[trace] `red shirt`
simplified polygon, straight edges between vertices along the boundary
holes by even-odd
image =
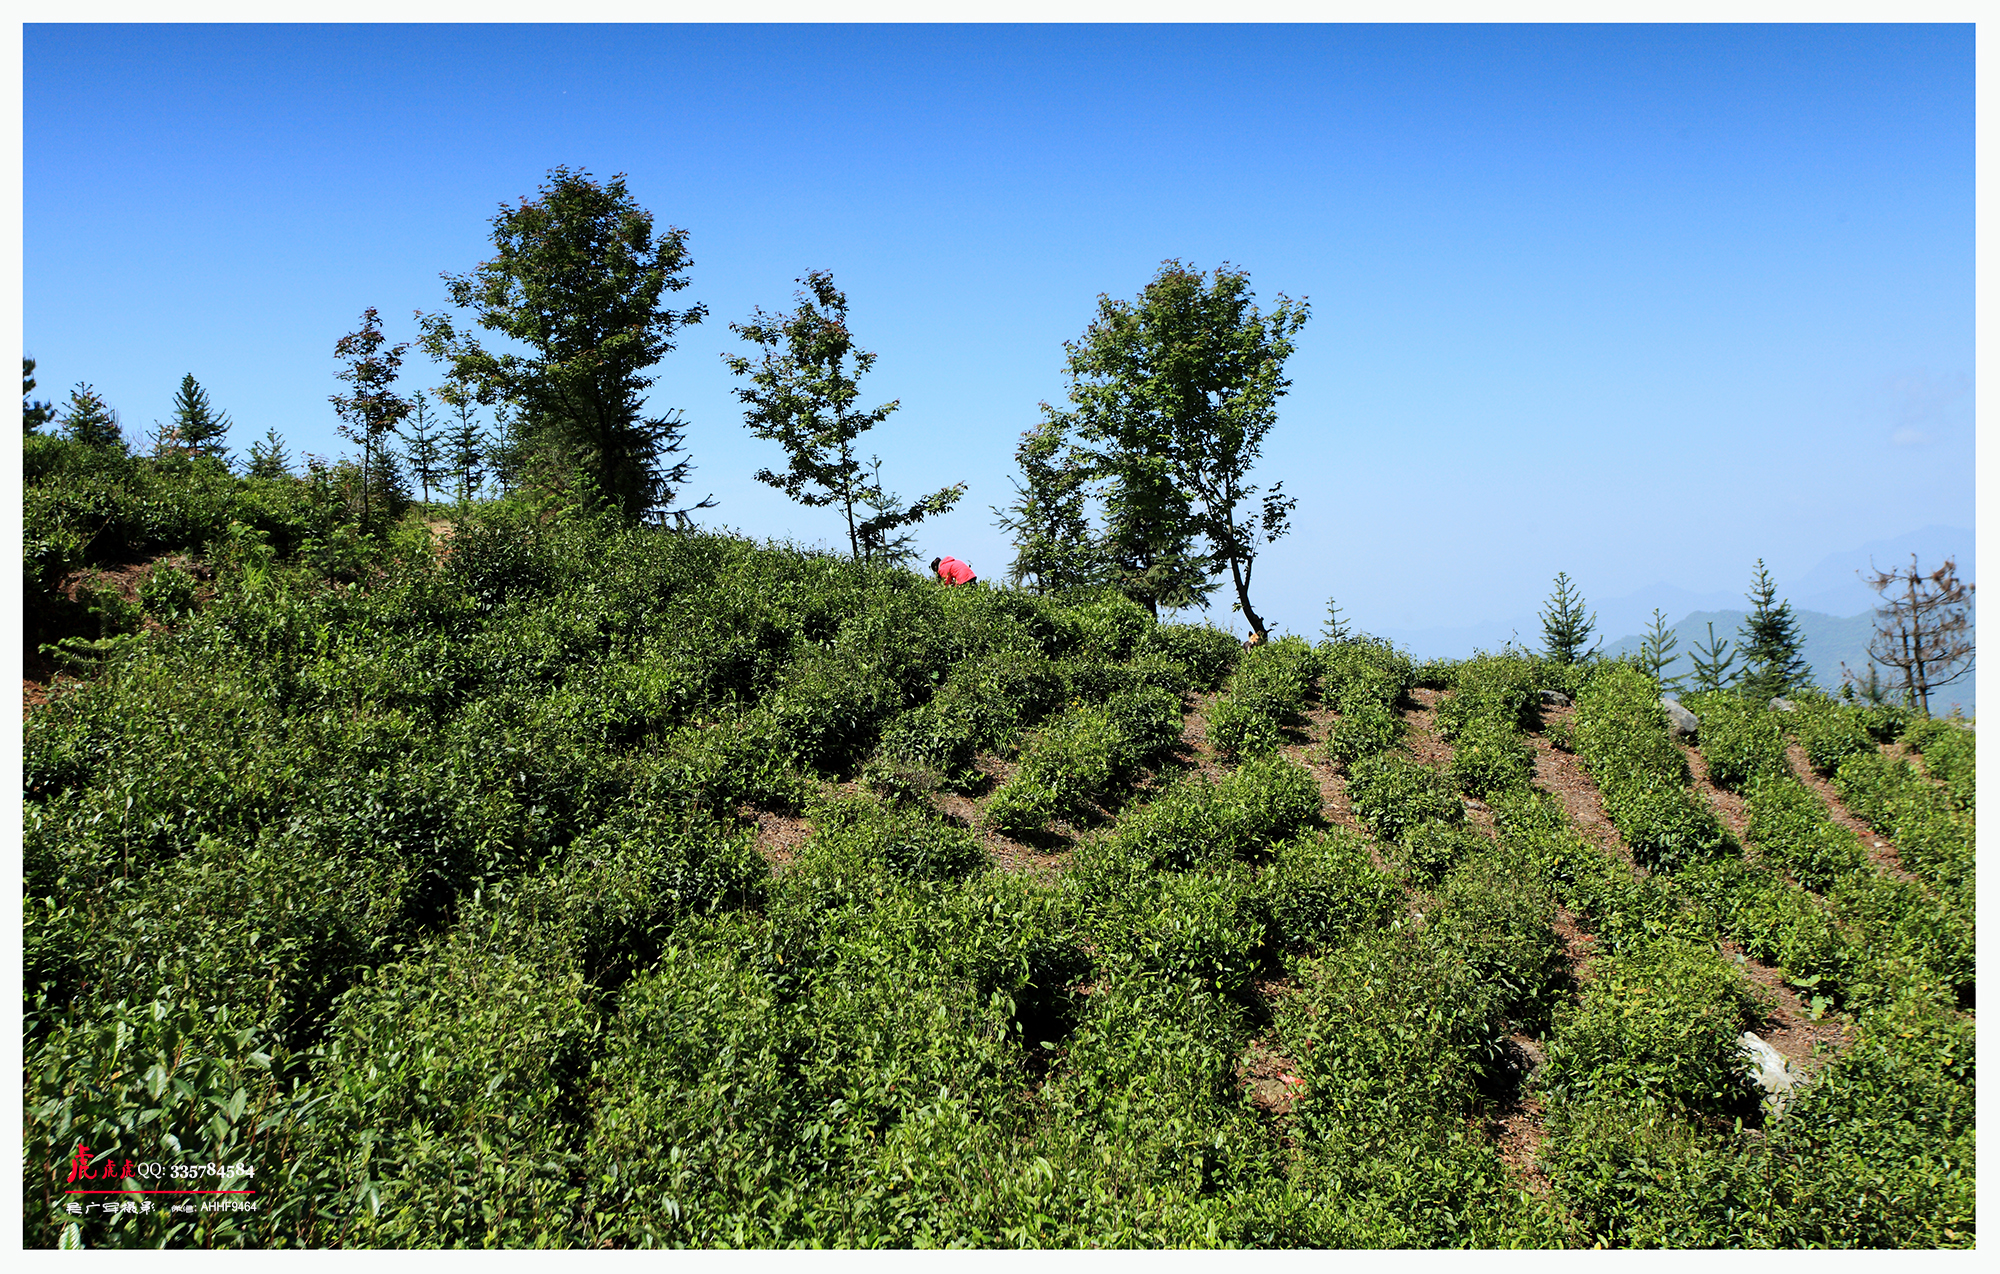
[[[940,560],[937,570],[938,577],[948,585],[959,585],[974,582],[976,577],[971,568],[966,564],[952,557],[945,557]]]

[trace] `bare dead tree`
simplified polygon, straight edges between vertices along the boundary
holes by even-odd
[[[1887,688],[1902,690],[1906,704],[1928,713],[1930,692],[1956,681],[1973,670],[1975,648],[1971,632],[1970,610],[1975,586],[1957,580],[1955,562],[1948,558],[1939,569],[1924,575],[1913,553],[1908,567],[1864,576],[1864,582],[1885,600],[1876,610],[1876,626],[1867,650],[1872,661],[1893,672]]]

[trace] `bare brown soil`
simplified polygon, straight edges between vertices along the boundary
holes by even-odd
[[[1802,746],[1794,742],[1788,746],[1787,756],[1795,776],[1820,798],[1834,821],[1853,832],[1872,862],[1887,875],[1899,880],[1918,881],[1917,877],[1904,868],[1894,846],[1887,837],[1847,809],[1830,781],[1813,769]],[[1900,748],[1899,744],[1882,749],[1888,751]]]
[[[1536,751],[1535,784],[1561,799],[1571,825],[1590,843],[1625,863],[1641,876],[1649,873],[1635,861],[1630,849],[1604,811],[1600,793],[1576,756],[1556,748],[1543,733],[1526,736]],[[1543,709],[1544,727],[1573,719],[1574,706],[1550,706]]]
[[[757,830],[756,848],[770,865],[774,874],[781,874],[794,863],[798,849],[810,838],[813,828],[805,818],[745,807],[738,811],[741,817],[755,822]]]
[[[1748,980],[1763,993],[1770,1006],[1756,1025],[1756,1033],[1783,1056],[1796,1075],[1808,1076],[1816,1072],[1834,1053],[1845,1047],[1850,1037],[1844,1017],[1829,1012],[1814,1022],[1809,1005],[1775,968],[1744,956],[1738,943],[1726,940],[1720,944],[1723,951],[1738,963]]]
[[[112,588],[127,602],[137,602],[139,589],[157,566],[166,564],[192,570],[195,564],[186,553],[177,552],[153,558],[101,567],[81,568],[67,574],[57,588],[61,595],[74,603],[86,588]],[[82,680],[57,669],[54,663],[24,643],[23,654],[23,717],[25,722],[32,709],[45,705],[58,684],[81,685]],[[144,617],[141,622],[147,631],[159,630],[160,624],[150,617]]]
[[[1267,1115],[1278,1117],[1289,1116],[1306,1087],[1301,1069],[1295,1061],[1274,1046],[1270,1039],[1258,1038],[1252,1040],[1236,1063],[1235,1072],[1238,1086],[1253,1106]]]
[[[1742,843],[1747,825],[1747,810],[1745,798],[1740,793],[1725,790],[1712,781],[1706,760],[1701,752],[1684,741],[1678,741],[1678,745],[1687,759],[1692,777],[1692,787],[1716,813],[1728,831],[1738,842]]]

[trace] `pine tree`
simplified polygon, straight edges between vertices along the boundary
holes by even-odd
[[[1739,631],[1741,652],[1745,659],[1742,685],[1744,693],[1761,703],[1811,684],[1810,670],[1802,651],[1803,641],[1788,601],[1777,601],[1774,584],[1761,558],[1756,563],[1753,587],[1748,597],[1753,607]]]
[[[427,508],[430,502],[430,491],[433,486],[442,487],[448,472],[443,461],[443,440],[436,427],[438,422],[430,411],[428,398],[421,390],[412,395],[412,409],[404,425],[396,431],[405,443],[403,455],[410,477],[418,484],[421,501]]]
[[[1555,586],[1541,615],[1543,627],[1545,657],[1558,665],[1569,666],[1585,662],[1597,654],[1598,644],[1586,646],[1595,627],[1595,613],[1586,615],[1584,599],[1564,573],[1560,571],[1554,582]]]
[[[23,413],[24,433],[32,433],[56,419],[56,413],[51,403],[45,401],[39,402],[30,400],[28,395],[37,385],[33,375],[37,360],[23,357]]]
[[[1323,629],[1323,637],[1326,642],[1338,644],[1349,639],[1352,632],[1350,624],[1342,618],[1342,611],[1333,598],[1329,598],[1326,607],[1327,619]]]
[[[228,450],[221,442],[231,423],[226,413],[217,413],[213,408],[206,392],[189,372],[184,377],[175,395],[171,420],[156,433],[156,455],[172,450],[188,451],[223,458]]]
[[[1876,626],[1869,645],[1871,679],[1877,663],[1895,673],[1891,686],[1902,688],[1906,704],[1928,713],[1930,691],[1958,680],[1972,671],[1975,649],[1971,633],[1971,606],[1975,586],[1957,580],[1955,562],[1947,558],[1940,569],[1927,574],[1920,571],[1914,553],[1907,568],[1872,574],[1866,581],[1885,601],[1876,611]]]
[[[1637,660],[1638,666],[1659,683],[1663,691],[1676,690],[1685,679],[1684,675],[1669,678],[1664,675],[1664,669],[1676,661],[1675,651],[1678,645],[1678,637],[1667,624],[1663,610],[1655,608],[1649,629],[1643,637]]]
[[[125,449],[116,411],[109,408],[88,383],[80,383],[72,390],[67,408],[62,417],[63,430],[70,441],[91,446]]]
[[[1736,654],[1730,650],[1728,638],[1717,638],[1711,620],[1707,625],[1707,645],[1697,643],[1690,648],[1690,658],[1693,665],[1692,675],[1697,692],[1712,692],[1731,688],[1740,679],[1740,671],[1734,668]]]
[[[271,479],[289,477],[291,473],[283,439],[273,427],[268,429],[262,442],[253,442],[250,447],[250,461],[246,476],[254,478]]]

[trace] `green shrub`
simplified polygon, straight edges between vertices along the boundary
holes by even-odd
[[[1294,951],[1309,952],[1331,947],[1386,924],[1401,899],[1393,877],[1374,865],[1364,840],[1352,833],[1337,830],[1306,835],[1279,843],[1270,866],[1258,877],[1258,893],[1269,917],[1271,940]]]
[[[1207,713],[1206,738],[1219,755],[1231,760],[1264,755],[1276,750],[1284,742],[1279,720],[1238,699],[1226,697],[1213,702]]]
[[[1535,751],[1516,731],[1511,722],[1490,717],[1478,717],[1467,723],[1459,733],[1446,773],[1459,790],[1469,795],[1484,798],[1505,789],[1526,785],[1532,781],[1535,771]]]
[[[1464,804],[1442,775],[1411,758],[1397,753],[1383,753],[1357,761],[1350,769],[1347,795],[1356,814],[1382,840],[1400,840],[1413,828],[1425,822],[1457,823],[1465,820]]]
[[[1786,772],[1785,740],[1774,713],[1765,706],[1729,692],[1689,696],[1684,705],[1701,717],[1700,745],[1711,780],[1724,789],[1737,790],[1761,774]]]
[[[1658,1101],[1671,1110],[1730,1118],[1753,1106],[1738,1053],[1739,1035],[1758,1010],[1743,977],[1707,948],[1675,938],[1666,938],[1600,957],[1579,1006],[1559,1008],[1546,1062],[1536,1085],[1553,1100],[1570,1104],[1599,1098],[1637,1105]]]
[[[1213,785],[1196,773],[1180,777],[1161,797],[1125,814],[1112,837],[1119,851],[1152,868],[1179,870],[1265,856],[1279,842],[1297,835],[1319,821],[1322,802],[1318,784],[1304,768],[1279,756],[1248,762]]]
[[[1875,745],[1862,721],[1861,712],[1820,696],[1801,696],[1795,701],[1798,708],[1787,723],[1805,752],[1810,765],[1821,774],[1830,774],[1849,756],[1873,749]]]
[[[1216,690],[1233,671],[1244,651],[1234,634],[1206,625],[1168,623],[1151,627],[1140,637],[1135,647],[1138,657],[1156,653],[1186,668],[1192,689],[1205,692]]]
[[[1389,751],[1401,742],[1406,726],[1402,717],[1390,709],[1369,701],[1361,703],[1334,723],[1324,744],[1324,751],[1330,759],[1343,766],[1350,766],[1361,758]]]
[[[1851,831],[1829,819],[1817,797],[1787,772],[1769,772],[1752,781],[1748,791],[1746,842],[1757,849],[1764,860],[1790,874],[1802,887],[1822,893],[1845,875],[1869,870],[1869,859]]]
[[[1943,784],[1949,792],[1955,809],[1970,811],[1974,808],[1976,792],[1976,738],[1973,729],[1951,719],[1924,718],[1906,732],[1904,738],[1922,757],[1926,774]]]
[[[1427,820],[1406,827],[1393,853],[1400,865],[1423,886],[1435,884],[1450,868],[1461,860],[1478,854],[1490,846],[1490,842],[1475,829],[1464,824]]]
[[[1491,721],[1504,730],[1532,730],[1540,727],[1540,687],[1545,678],[1541,662],[1518,656],[1479,655],[1457,666],[1453,692],[1439,705],[1435,724],[1440,737],[1452,742],[1474,720]]]
[[[1488,842],[1463,857],[1445,872],[1435,894],[1436,908],[1428,918],[1436,938],[1464,959],[1484,986],[1493,990],[1505,1015],[1539,1033],[1547,1031],[1555,1006],[1566,1001],[1569,979],[1565,946],[1552,928],[1557,910],[1553,896],[1533,862],[1524,855],[1498,850]]]
[[[971,832],[945,822],[925,810],[857,798],[817,802],[809,808],[808,817],[814,828],[812,839],[800,853],[800,861],[866,868],[881,867],[897,877],[920,880],[950,880],[985,869],[988,855]]]

